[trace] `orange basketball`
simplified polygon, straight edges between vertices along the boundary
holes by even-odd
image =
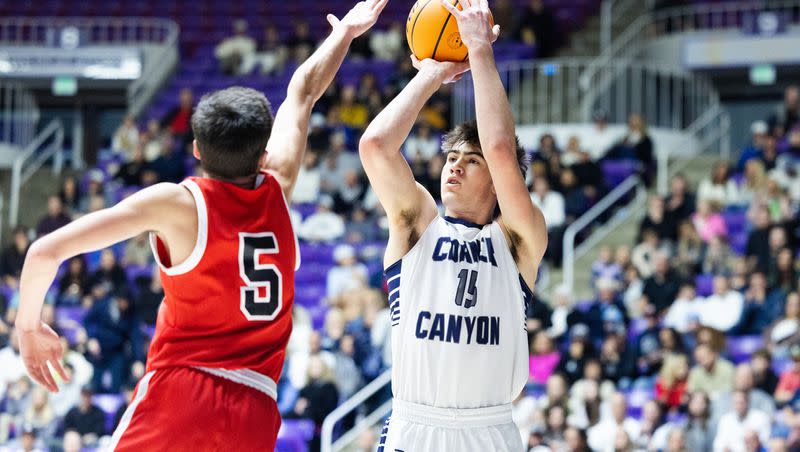
[[[465,61],[467,57],[467,48],[461,40],[456,20],[438,0],[418,0],[413,6],[409,14],[406,27],[407,41],[412,52],[419,60],[430,58],[440,61]],[[447,0],[456,5],[458,9],[462,9],[459,0]],[[493,25],[493,19],[490,14],[490,20]]]

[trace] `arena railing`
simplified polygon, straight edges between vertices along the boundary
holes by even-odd
[[[3,242],[2,240],[4,229],[4,222],[3,218],[5,213],[4,211],[5,207],[5,195],[3,191],[0,191],[0,244],[4,243]]]
[[[646,189],[639,179],[639,175],[631,175],[616,187],[585,213],[566,228],[563,238],[563,283],[572,291],[574,287],[574,278],[575,261],[596,245],[606,236],[628,218],[629,214],[645,204],[647,196]],[[631,192],[635,192],[635,197],[627,206],[625,210],[615,215],[601,226],[593,230],[592,234],[577,247],[575,245],[577,234],[592,224],[602,215],[618,203]]]
[[[793,24],[800,23],[800,0],[751,0],[739,2],[702,4],[669,8],[659,11],[645,13],[638,18],[596,57],[581,76],[581,89],[587,92],[599,86],[598,80],[602,75],[603,70],[613,62],[627,61],[636,56],[650,38],[689,31],[704,30],[719,30],[735,28],[741,28],[743,18],[749,15],[754,16],[766,10],[779,14]],[[612,26],[610,22],[608,26],[609,31]]]
[[[25,148],[16,158],[13,163],[9,207],[9,224],[13,229],[18,223],[20,191],[22,187],[44,163],[53,158],[52,172],[59,175],[63,167],[63,152],[64,128],[60,120],[54,119]]]
[[[2,99],[2,124],[0,124],[0,143],[15,147],[23,147],[33,140],[40,116],[40,112],[33,94],[21,84],[0,81],[0,99]]]
[[[142,75],[127,87],[128,113],[137,116],[149,102],[160,86],[173,71],[178,61],[178,49],[179,27],[174,21],[162,18],[138,17],[8,17],[0,19],[0,44],[11,45],[58,45],[57,31],[70,26],[77,31],[83,45],[131,45],[152,48],[152,52],[146,52]]]
[[[391,380],[392,369],[388,369],[344,402],[327,416],[323,422],[321,432],[321,452],[339,452],[356,440],[360,433],[376,424],[383,418],[388,415],[391,410],[392,402],[388,400],[358,421],[354,427],[344,433],[334,441],[333,437],[336,424],[360,407],[364,402],[384,388]]]
[[[601,52],[609,48],[611,44],[613,30],[615,26],[623,26],[619,23],[621,18],[638,6],[644,3],[644,7],[649,9],[653,6],[654,0],[647,0],[643,2],[640,0],[603,0],[601,5],[600,20],[600,46]]]

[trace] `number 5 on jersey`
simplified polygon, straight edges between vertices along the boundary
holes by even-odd
[[[253,321],[266,321],[275,319],[282,306],[282,276],[280,270],[273,264],[259,264],[259,256],[266,254],[277,254],[279,250],[275,235],[271,232],[264,233],[239,233],[239,262],[240,276],[246,285],[241,287],[241,309],[247,319]],[[265,292],[265,297],[259,294]]]

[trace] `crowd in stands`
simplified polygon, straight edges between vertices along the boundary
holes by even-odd
[[[64,262],[45,300],[43,319],[63,337],[68,383],[58,380],[62,391],[53,395],[34,385],[26,375],[13,325],[19,303],[19,277],[30,242],[88,213],[108,207],[141,188],[160,182],[177,182],[200,172],[197,160],[193,157],[191,117],[199,93],[184,87],[167,114],[146,118],[126,117],[98,157],[96,165],[82,174],[66,177],[48,199],[46,214],[33,227],[19,226],[13,232],[13,240],[0,254],[0,450],[77,450],[103,447],[131,400],[134,384],[144,375],[144,365],[163,291],[147,234],[122,244]],[[392,62],[395,66],[388,77],[366,72],[353,84],[334,84],[316,106],[310,125],[307,154],[295,190],[292,213],[306,268],[298,275],[298,299],[293,312],[294,328],[279,389],[279,406],[284,419],[309,419],[312,423],[311,450],[318,450],[320,423],[335,407],[390,366],[390,318],[382,282],[382,248],[388,233],[380,205],[366,182],[356,150],[360,134],[374,117],[416,74],[407,55],[403,25],[397,21],[354,42],[348,59]],[[267,78],[286,74],[308,57],[317,44],[306,22],[298,21],[290,38],[281,37],[275,27],[266,27],[262,40],[253,39],[244,20],[234,23],[234,34],[214,48],[220,72],[233,77],[256,72]],[[442,158],[439,154],[440,135],[450,127],[450,87],[444,87],[427,105],[404,149],[418,179],[438,198]],[[551,13],[537,0],[520,16],[508,1],[500,1],[497,10],[506,41],[520,41],[551,54],[562,41]],[[303,277],[309,289],[322,289],[299,294]],[[367,436],[362,443],[374,446],[376,440]]]
[[[668,197],[651,197],[639,233],[630,247],[604,248],[592,266],[594,299],[579,303],[565,287],[555,288],[551,298],[529,305],[530,385],[514,403],[514,419],[531,450],[700,451],[789,450],[800,445],[800,295],[798,291],[798,206],[800,202],[800,110],[797,88],[790,88],[775,116],[753,124],[753,141],[735,162],[722,162],[696,188],[680,174],[672,180]],[[18,227],[0,257],[0,450],[78,450],[99,445],[111,433],[131,399],[133,386],[141,376],[163,291],[147,236],[66,262],[47,296],[42,319],[64,336],[66,369],[72,379],[55,395],[34,386],[25,374],[13,325],[19,301],[19,274],[30,242],[87,213],[109,206],[141,187],[199,174],[189,122],[197,94],[186,88],[164,118],[125,118],[95,167],[77,177],[67,177],[48,200],[47,213],[34,227]],[[361,130],[416,73],[406,55],[402,24],[395,23],[356,42],[349,57],[394,62],[395,68],[385,82],[366,72],[355,84],[333,85],[318,104],[311,119],[306,157],[295,189],[292,212],[303,255],[293,316],[294,327],[279,388],[279,407],[285,419],[308,419],[315,425],[310,448],[318,448],[321,421],[340,403],[390,366],[390,317],[383,284],[381,257],[388,230],[385,217],[364,176],[356,151]],[[627,131],[619,137],[608,131],[606,113],[596,112],[592,137],[559,143],[546,133],[530,153],[529,184],[532,200],[543,209],[550,237],[547,262],[560,265],[563,230],[609,190],[606,162],[631,161],[645,184],[651,185],[655,172],[653,145],[643,117],[631,114]],[[235,34],[215,47],[220,72],[233,75],[261,72],[266,77],[281,73],[307,57],[316,44],[304,22],[298,23],[291,39],[282,39],[274,27],[266,27],[261,41],[251,38],[244,21],[234,24]],[[402,150],[419,182],[438,200],[443,159],[439,151],[441,134],[450,127],[449,87],[445,87],[429,102]],[[506,38],[536,45],[540,55],[550,56],[562,41],[551,14],[536,0],[521,14],[500,0],[492,8]],[[377,440],[371,430],[360,439],[359,450],[371,451]]]
[[[577,304],[566,287],[555,288],[552,303],[541,303],[528,314],[531,337],[530,387],[514,404],[514,417],[532,451],[561,450],[628,451],[780,451],[800,449],[800,227],[800,176],[800,105],[797,87],[787,88],[784,101],[773,116],[752,124],[753,140],[741,153],[738,161],[718,162],[708,176],[694,186],[680,173],[673,177],[667,197],[651,196],[636,239],[630,246],[602,247],[591,269],[594,299]]]

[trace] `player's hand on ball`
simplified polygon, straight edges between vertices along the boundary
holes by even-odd
[[[492,26],[490,20],[490,12],[487,0],[461,0],[462,9],[460,10],[455,6],[446,0],[440,0],[446,9],[450,12],[457,22],[461,40],[464,44],[470,50],[483,45],[490,45],[498,38],[500,31],[499,25]]]
[[[366,0],[357,3],[341,20],[332,14],[327,14],[327,19],[333,28],[344,27],[353,38],[358,37],[370,28],[376,23],[378,17],[388,2],[388,0]]]
[[[412,63],[415,68],[421,72],[430,72],[440,79],[443,84],[453,83],[461,79],[464,73],[470,71],[469,62],[442,62],[427,58],[423,60],[418,60],[415,55],[411,55]]]
[[[37,329],[26,331],[18,328],[20,350],[20,354],[30,377],[51,392],[57,392],[58,388],[48,364],[57,372],[65,382],[69,380],[61,364],[64,351],[58,335],[42,321]]]

